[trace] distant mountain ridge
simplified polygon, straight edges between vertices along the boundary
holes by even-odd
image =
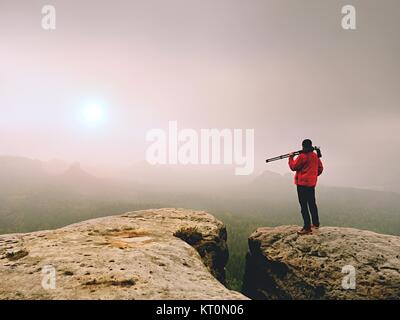
[[[228,212],[242,216],[247,215],[269,218],[272,223],[300,223],[300,219],[296,193],[292,172],[284,175],[268,171],[242,181],[233,183],[229,180],[213,184],[213,180],[221,178],[216,174],[211,175],[200,181],[182,173],[190,174],[190,170],[177,174],[173,171],[164,170],[160,181],[155,178],[132,180],[123,177],[105,179],[94,176],[77,164],[68,164],[60,161],[52,162],[52,166],[56,166],[57,170],[49,172],[46,162],[18,157],[0,157],[0,232],[24,230],[33,230],[37,228],[61,226],[61,222],[54,224],[55,217],[64,217],[67,222],[77,221],[75,217],[81,214],[82,219],[108,212],[120,212],[126,208],[170,207],[170,206],[206,209],[214,213]],[[319,184],[317,190],[317,200],[323,221],[332,225],[348,225],[393,234],[400,234],[399,210],[400,206],[400,195],[396,193],[384,192],[353,188],[335,187]],[[160,171],[149,172],[149,177],[156,177]],[[197,174],[207,174],[199,170]]]

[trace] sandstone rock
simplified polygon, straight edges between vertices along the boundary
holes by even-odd
[[[295,234],[299,227],[291,226],[282,226],[273,228],[259,228],[249,237],[249,252],[247,256],[246,269],[244,284],[244,293],[248,296],[255,299],[400,299],[400,237],[380,234],[372,232],[348,228],[324,227],[310,235],[302,236]],[[356,289],[345,290],[342,285],[343,278],[348,274],[342,272],[342,268],[347,265],[354,266],[355,270]]]
[[[0,235],[0,299],[246,299],[242,294],[228,290],[219,280],[224,281],[224,267],[227,261],[226,232],[223,224],[206,212],[178,209],[159,209],[132,212],[121,215],[90,220],[51,231],[44,231],[22,234]],[[52,289],[42,286],[44,267],[47,271],[49,266],[56,270],[56,288]],[[193,230],[202,235],[191,245],[172,234],[181,231],[180,236]]]

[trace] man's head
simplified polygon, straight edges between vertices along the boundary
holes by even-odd
[[[312,141],[309,139],[305,139],[304,141],[303,139],[302,145],[303,151],[310,152],[308,151],[313,151]]]

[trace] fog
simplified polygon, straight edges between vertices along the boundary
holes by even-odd
[[[57,30],[45,31],[41,26],[43,1],[0,0],[0,155],[20,156],[45,161],[57,159],[68,164],[78,162],[88,171],[99,176],[128,177],[127,171],[134,172],[130,177],[156,184],[163,172],[180,172],[193,184],[202,186],[217,182],[228,184],[247,181],[265,170],[288,173],[286,160],[265,165],[266,158],[299,149],[302,139],[308,138],[321,147],[325,169],[321,184],[399,191],[395,180],[399,175],[400,137],[398,133],[400,114],[399,104],[400,92],[400,39],[398,33],[400,21],[400,5],[398,1],[351,1],[357,11],[357,30],[343,30],[341,26],[341,8],[346,1],[189,0],[103,1],[52,1],[57,13]],[[255,129],[255,171],[251,177],[235,176],[231,166],[213,165],[203,166],[179,165],[154,168],[144,164],[147,147],[146,133],[153,128],[167,129],[169,121],[176,120],[179,128]],[[102,105],[103,121],[93,124],[81,119],[82,110],[89,100]]]

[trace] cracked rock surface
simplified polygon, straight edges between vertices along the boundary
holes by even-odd
[[[113,216],[85,221],[55,230],[18,234],[0,235],[0,299],[232,299],[246,299],[242,294],[227,289],[224,285],[224,268],[227,260],[226,235],[225,226],[207,212],[182,209],[167,208],[163,209],[136,211],[117,216]],[[192,245],[173,235],[179,230],[196,230],[200,235]],[[55,270],[55,283],[48,280],[51,275],[51,270]]]
[[[258,228],[249,238],[249,252],[247,256],[244,284],[244,293],[248,296],[255,299],[400,299],[400,237],[380,234],[368,231],[349,228],[329,227],[322,227],[311,235],[301,236],[296,235],[299,226],[282,226],[270,228]],[[344,289],[351,287],[352,266],[355,273],[355,289]]]

